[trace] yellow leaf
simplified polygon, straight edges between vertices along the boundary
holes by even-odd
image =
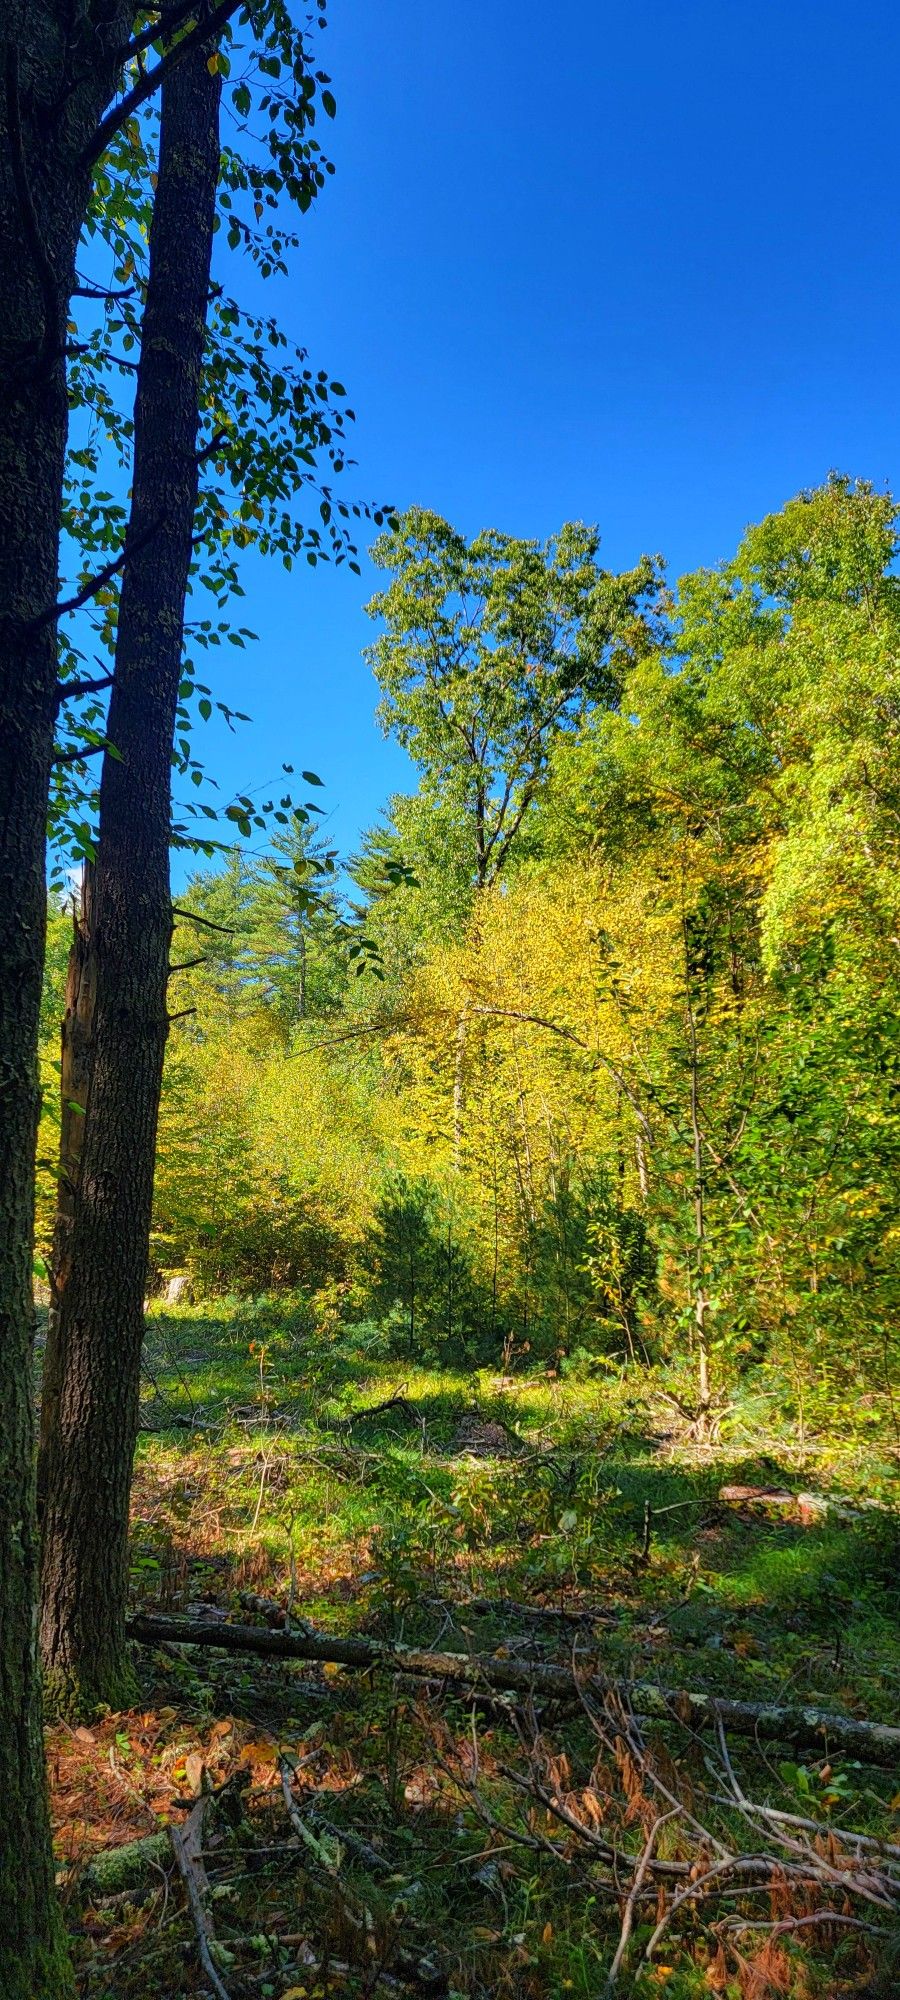
[[[218,55],[215,51],[207,60],[207,69],[211,75],[217,74],[219,66],[219,60]]]
[[[253,1763],[274,1764],[276,1760],[276,1747],[273,1741],[266,1740],[253,1740],[244,1745],[242,1755],[245,1760]]]
[[[551,1922],[547,1922],[543,1928],[542,1937],[542,1943],[548,1945],[551,1943],[554,1935],[553,1926]]]

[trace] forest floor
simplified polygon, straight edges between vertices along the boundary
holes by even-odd
[[[135,1710],[47,1731],[58,1865],[84,2000],[415,1995],[601,2000],[604,1993],[807,2000],[900,1993],[900,1771],[855,1757],[688,1726],[683,1708],[650,1723],[586,1673],[756,1703],[794,1703],[891,1724],[899,1719],[897,1452],[858,1426],[804,1440],[739,1398],[716,1449],[698,1447],[650,1374],[584,1381],[457,1373],[373,1359],[348,1333],[315,1331],[292,1300],[153,1311],[148,1320],[146,1396],[134,1491],[132,1598],[138,1611],[390,1641],[506,1662],[551,1662],[573,1671],[570,1701],[490,1694],[384,1666],[373,1672],[166,1644],[134,1648],[142,1698]],[[175,1860],[178,1832],[195,1905],[192,1917]],[[722,1497],[727,1487],[772,1488],[782,1498]],[[95,1857],[133,1841],[117,1875]]]

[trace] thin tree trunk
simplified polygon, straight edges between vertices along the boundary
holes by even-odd
[[[35,1511],[32,1384],[33,1310],[31,1293],[35,1146],[39,1099],[37,1055],[45,927],[45,827],[56,710],[57,651],[54,619],[67,419],[65,336],[76,249],[90,191],[89,142],[115,84],[115,52],[127,38],[132,9],[114,1],[97,21],[58,0],[21,8],[6,0],[0,61],[0,1664],[0,1988],[6,2000],[57,2000],[72,1989],[55,1903],[46,1803],[34,1609],[38,1560]]]
[[[454,1051],[453,1122],[453,1167],[456,1174],[461,1172],[464,1109],[465,1105],[465,1067],[467,1032],[467,1016],[465,1011],[458,1016],[455,1036]]]
[[[307,941],[305,925],[305,921],[301,915],[299,934],[299,988],[298,1011],[300,1020],[305,1020],[307,1011]]]
[[[59,1340],[63,1363],[58,1423],[48,1443],[42,1567],[41,1640],[49,1698],[67,1709],[125,1700],[131,1688],[124,1633],[129,1501],[136,1432],[158,1108],[167,1028],[166,988],[172,923],[169,876],[171,758],[182,655],[184,612],[198,484],[196,438],[219,152],[218,119],[220,83],[202,46],[186,56],[163,83],[159,176],[150,241],[150,268],[136,400],[133,494],[129,531],[134,550],[124,569],[108,735],[118,754],[104,756],[90,944],[96,993],[90,1082],[71,1240],[71,1270],[61,1298]]]
[[[529,1129],[526,1093],[521,1070],[518,1032],[514,1031],[512,1044],[516,1075],[517,1093],[517,1109],[522,1137],[526,1174],[521,1177],[522,1191],[526,1198],[523,1204],[523,1210],[531,1227],[536,1223],[537,1208],[534,1189],[534,1171]]]
[[[693,1201],[695,1262],[693,1316],[697,1347],[698,1385],[698,1428],[703,1431],[707,1423],[711,1400],[709,1356],[709,1339],[707,1323],[709,1302],[706,1285],[706,1251],[705,1172],[699,1102],[699,1054],[694,1007],[688,986],[686,1006],[690,1054],[690,1114],[694,1187]]]
[[[452,1254],[453,1250],[452,1229],[452,1211],[448,1207],[447,1228],[447,1280],[446,1303],[446,1326],[448,1350],[452,1347],[453,1331],[453,1267]]]
[[[67,971],[64,1018],[61,1033],[60,1102],[60,1138],[56,1212],[50,1274],[51,1301],[41,1383],[40,1436],[38,1459],[38,1514],[41,1518],[45,1498],[47,1450],[59,1420],[59,1400],[63,1369],[59,1335],[61,1302],[71,1270],[71,1245],[86,1112],[96,990],[96,960],[90,948],[93,889],[93,863],[84,863],[79,903],[73,914],[73,936]]]

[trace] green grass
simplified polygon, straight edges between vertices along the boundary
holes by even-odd
[[[757,1429],[752,1394],[737,1398],[732,1438],[713,1453],[694,1447],[644,1374],[599,1380],[504,1379],[384,1361],[342,1328],[318,1329],[303,1302],[270,1300],[150,1313],[144,1415],[134,1484],[133,1601],[178,1612],[211,1602],[236,1612],[249,1589],[332,1631],[359,1631],[452,1649],[569,1660],[574,1633],[504,1611],[477,1617],[464,1608],[472,1595],[598,1611],[600,1622],[577,1643],[611,1673],[762,1701],[786,1698],[895,1721],[899,1680],[897,1518],[882,1508],[809,1526],[720,1503],[722,1483],[775,1483],[823,1492],[890,1495],[896,1470],[888,1450],[835,1434],[808,1439],[802,1463],[792,1432]],[[331,1819],[377,1839],[393,1869],[392,1884],[363,1883],[376,1931],[393,1934],[399,1896],[405,1934],[443,1954],[458,1994],[526,2000],[598,1999],[618,1933],[619,1912],[592,1889],[590,1872],[489,1831],[443,1769],[460,1771],[474,1724],[464,1701],[429,1702],[420,1688],[339,1675],[312,1685],[306,1668],[192,1652],[140,1656],[147,1701],[199,1732],[216,1716],[243,1717],[287,1744],[321,1743]],[[303,1974],[264,1940],[270,1931],[303,1929],[353,1967],[353,1941],[321,1885],[241,1866],[240,1883],[217,1903],[220,1934],[235,1941],[234,1993],[365,1992],[359,1972]],[[734,1753],[752,1797],[890,1837],[896,1776],[847,1764],[819,1777],[820,1760],[760,1755],[746,1742]],[[715,1972],[715,1941],[705,1921],[688,1919],[666,1939],[664,1978],[637,1969],[649,1924],[639,1922],[622,1992],[690,1997],[751,1992],[734,1954]],[[774,1991],[809,2000],[856,1992],[873,1973],[873,1949],[858,1938],[824,1935],[782,1945]],[[106,1984],[93,1946],[82,1959],[82,1989],[91,2000],[135,2000],[204,1990],[170,1940],[151,1931],[117,1958],[116,1984]],[[734,1815],[714,1804],[708,1749],[672,1729],[653,1738],[665,1767],[733,1834]],[[516,1824],[517,1798],[493,1766],[523,1756],[521,1740],[502,1713],[479,1722],[487,1794],[500,1826]],[[585,1716],[547,1723],[574,1788],[590,1786],[598,1747]],[[611,1820],[632,1852],[641,1824],[629,1819],[621,1772],[604,1752]],[[510,1442],[508,1455],[475,1456],[470,1447],[474,1419]],[[264,1843],[271,1812],[263,1800],[245,1823],[240,1840]],[[399,1393],[409,1405],[366,1417],[358,1413]],[[246,1937],[262,1938],[251,1979]]]
[[[858,1443],[844,1456],[838,1439],[828,1440],[827,1475],[798,1467],[789,1436],[751,1452],[728,1445],[700,1455],[675,1436],[645,1377],[579,1384],[470,1375],[369,1359],[347,1335],[318,1335],[303,1308],[270,1301],[252,1307],[223,1305],[150,1316],[148,1358],[161,1398],[149,1390],[145,1416],[161,1430],[140,1440],[136,1550],[166,1545],[186,1558],[216,1555],[223,1572],[284,1597],[293,1565],[306,1604],[351,1624],[393,1605],[427,1638],[435,1621],[416,1607],[423,1594],[537,1596],[563,1603],[601,1602],[619,1613],[611,1644],[617,1657],[638,1667],[647,1654],[646,1616],[657,1619],[649,1649],[654,1660],[685,1661],[693,1680],[752,1696],[790,1673],[794,1693],[834,1702],[849,1685],[874,1715],[889,1712],[896,1680],[897,1544],[895,1518],[878,1511],[808,1527],[726,1507],[716,1497],[723,1483],[765,1483],[844,1494],[866,1482]],[[522,1440],[520,1455],[480,1459],[459,1446],[458,1429],[472,1411]],[[358,1412],[402,1391],[418,1421],[398,1409],[360,1420]],[[891,1460],[869,1450],[869,1483],[890,1490]],[[653,1513],[649,1559],[641,1561],[645,1506]],[[194,1431],[166,1427],[175,1417],[194,1419]]]

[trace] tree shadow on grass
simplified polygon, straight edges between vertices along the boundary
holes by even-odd
[[[707,1461],[678,1462],[667,1442],[633,1411],[548,1404],[527,1381],[490,1394],[464,1374],[414,1369],[409,1386],[396,1363],[360,1362],[346,1333],[329,1340],[316,1333],[306,1308],[263,1305],[198,1308],[148,1318],[147,1355],[157,1401],[145,1406],[158,1436],[146,1448],[165,1469],[175,1500],[157,1516],[156,1545],[138,1527],[138,1588],[142,1547],[152,1602],[155,1560],[164,1585],[156,1600],[175,1610],[204,1595],[235,1609],[236,1578],[252,1570],[257,1546],[261,1587],[287,1595],[290,1562],[286,1523],[295,1539],[303,1588],[326,1623],[339,1606],[341,1624],[482,1651],[510,1642],[543,1657],[568,1658],[576,1628],[516,1618],[506,1607],[490,1618],[434,1608],[435,1597],[464,1602],[474,1594],[558,1608],[596,1608],[605,1615],[591,1638],[614,1668],[763,1700],[790,1695],[891,1719],[899,1680],[896,1657],[900,1531],[895,1517],[875,1510],[803,1522],[798,1515],[722,1501],[722,1485],[775,1486],[794,1493],[804,1483],[788,1459],[721,1449]],[[195,1523],[218,1504],[222,1520],[195,1542]],[[478,1426],[496,1433],[496,1448],[479,1449]],[[180,1463],[194,1499],[177,1500]]]

